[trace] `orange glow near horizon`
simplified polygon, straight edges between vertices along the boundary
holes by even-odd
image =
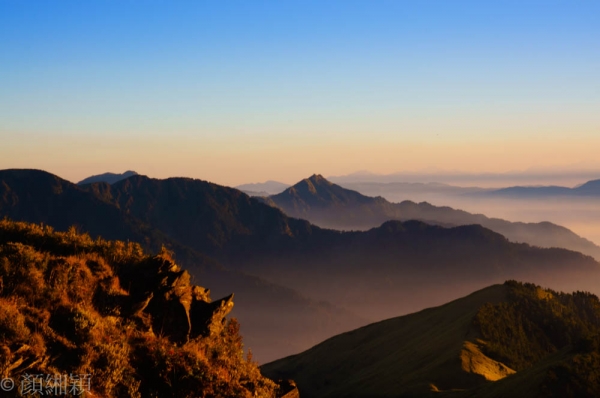
[[[76,182],[90,175],[131,170],[156,178],[179,176],[197,178],[231,186],[247,183],[274,180],[291,183],[316,173],[328,176],[349,174],[361,169],[381,174],[415,171],[464,172],[471,173],[520,171],[532,168],[573,169],[600,169],[600,163],[597,159],[597,150],[600,146],[600,134],[596,137],[510,137],[496,136],[469,140],[431,139],[417,140],[389,139],[385,141],[379,137],[367,141],[332,136],[280,139],[267,135],[226,136],[211,140],[190,136],[173,136],[168,138],[159,136],[137,137],[128,136],[105,138],[98,136],[81,138],[66,136],[55,139],[40,140],[41,136],[30,138],[8,140],[0,160],[0,168],[38,168],[54,173],[65,179]]]

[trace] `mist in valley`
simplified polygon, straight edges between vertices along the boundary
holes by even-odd
[[[407,183],[339,182],[341,186],[354,190],[368,196],[381,196],[391,202],[398,203],[407,200],[415,202],[427,202],[436,206],[446,206],[476,214],[483,214],[491,218],[500,218],[508,221],[534,223],[547,221],[566,227],[578,235],[600,245],[600,197],[558,197],[536,198],[490,197],[482,194],[498,188],[465,187],[449,185],[438,183]]]

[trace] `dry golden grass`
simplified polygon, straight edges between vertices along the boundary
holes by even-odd
[[[129,293],[120,283],[120,272],[133,269],[151,258],[143,252],[138,244],[115,241],[93,240],[86,234],[78,234],[74,228],[64,233],[53,231],[51,227],[0,220],[0,376],[17,380],[25,374],[91,374],[91,396],[116,397],[275,397],[277,385],[261,375],[256,364],[244,358],[238,322],[231,320],[221,334],[208,337],[199,337],[182,344],[177,344],[140,326],[140,322],[125,316],[119,305]],[[164,249],[157,257],[171,261],[171,254]]]

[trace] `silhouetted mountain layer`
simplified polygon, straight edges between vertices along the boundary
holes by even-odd
[[[542,289],[538,286],[511,281],[501,285],[492,286],[442,306],[372,324],[334,337],[302,353],[264,365],[260,370],[269,377],[280,378],[294,377],[302,397],[431,397],[435,396],[470,397],[598,397],[600,392],[600,302],[596,296],[580,292],[568,294]]]
[[[264,361],[299,351],[326,337],[365,323],[363,319],[330,304],[311,300],[292,290],[240,272],[227,270],[216,261],[197,250],[181,243],[174,236],[185,236],[187,229],[188,212],[173,212],[177,204],[168,199],[163,208],[165,221],[156,222],[175,234],[169,236],[156,227],[127,213],[130,209],[123,210],[111,202],[112,197],[111,184],[97,183],[85,186],[78,186],[44,171],[32,170],[1,170],[0,175],[0,217],[8,217],[14,220],[41,223],[52,226],[58,230],[66,230],[75,225],[78,230],[89,232],[92,237],[102,237],[108,239],[139,242],[148,250],[156,252],[164,245],[175,252],[179,263],[187,267],[194,276],[208,283],[216,294],[223,295],[235,292],[240,303],[234,311],[235,316],[242,322],[246,345],[254,350],[256,360]],[[214,234],[219,235],[218,225],[227,224],[229,219],[219,220],[220,215],[227,213],[218,208],[207,207],[206,211],[217,219]],[[210,228],[203,224],[206,218],[194,220],[204,233],[211,233]],[[210,237],[195,247],[212,248],[215,239]],[[232,189],[232,191],[249,200],[246,195]],[[139,177],[143,181],[152,181],[146,177]],[[139,196],[134,199],[144,203]],[[206,203],[200,203],[198,207],[204,207]],[[209,183],[199,184],[206,188]],[[124,190],[131,186],[125,183]],[[192,196],[191,201],[198,199]]]
[[[493,196],[519,198],[570,197],[600,197],[600,180],[592,180],[573,188],[558,186],[543,186],[539,187],[521,186],[510,187],[489,191],[479,193],[475,193],[475,195]]]
[[[426,202],[416,203],[409,201],[398,203],[391,203],[381,197],[369,197],[332,183],[319,175],[313,175],[281,193],[264,199],[265,202],[279,208],[292,217],[304,218],[315,224],[326,228],[363,230],[375,227],[388,220],[421,220],[427,223],[445,226],[479,224],[503,235],[513,242],[522,242],[541,247],[562,247],[584,253],[600,259],[600,247],[588,240],[577,235],[566,228],[549,222],[533,223],[512,222],[495,218],[489,218],[481,214],[473,214],[448,207],[434,206]],[[595,185],[586,185],[579,187],[590,192]]]
[[[366,232],[342,232],[318,228],[306,221],[290,218],[277,209],[262,204],[237,190],[193,179],[175,178],[161,180],[135,176],[112,185],[93,184],[90,189],[98,189],[99,196],[141,222],[151,225],[179,243],[213,257],[230,269],[246,272],[302,292],[312,298],[344,306],[366,318],[375,315],[379,317],[394,315],[455,297],[467,289],[513,278],[533,278],[541,283],[560,281],[562,287],[572,287],[583,274],[591,273],[584,283],[598,280],[598,263],[580,254],[558,249],[543,250],[511,243],[499,234],[475,225],[447,229],[418,222],[387,222],[380,227]],[[339,200],[372,200],[359,194],[340,188]],[[439,296],[433,291],[446,281],[452,284]],[[416,285],[420,290],[413,293],[410,301],[405,300],[408,292],[415,290]],[[382,291],[382,297],[373,297],[366,292]],[[315,202],[331,199],[317,196]],[[315,187],[307,184],[305,192]]]
[[[235,293],[242,303],[273,302],[269,308],[256,304],[255,310],[272,314],[264,317],[265,324],[256,324],[252,333],[245,331],[248,341],[261,329],[271,333],[272,344],[282,355],[294,351],[281,348],[285,340],[294,341],[299,345],[308,344],[303,338],[312,329],[315,339],[321,329],[314,325],[323,324],[323,335],[356,322],[357,318],[332,306],[342,307],[369,320],[383,319],[445,302],[480,287],[510,279],[523,279],[565,290],[599,288],[600,265],[591,258],[578,253],[562,249],[542,249],[510,242],[503,236],[477,225],[445,228],[416,221],[407,222],[391,221],[369,231],[343,232],[319,228],[306,221],[288,217],[279,210],[251,198],[239,191],[198,180],[179,178],[159,180],[136,175],[111,185],[99,183],[80,188],[49,175],[38,179],[35,171],[29,176],[37,182],[23,183],[24,171],[0,171],[0,214],[34,218],[43,216],[48,210],[47,203],[53,203],[53,209],[76,194],[86,223],[82,227],[94,233],[92,220],[110,229],[104,218],[85,219],[87,213],[96,208],[119,215],[127,227],[138,225],[156,233],[157,241],[162,237],[175,248],[180,263],[191,262],[202,253],[216,260],[241,279],[239,283],[256,294],[251,297],[242,297],[231,285],[226,275],[216,273],[217,266],[205,266],[198,275],[213,286],[221,286]],[[274,299],[289,290],[274,287],[268,298],[265,289],[245,277],[249,274],[294,290],[314,301],[303,303],[291,294],[284,298]],[[296,317],[305,321],[291,338],[276,332],[290,327],[282,325],[299,313],[308,314]],[[65,206],[52,213],[63,226],[76,221]],[[52,183],[39,194],[31,195],[30,189],[46,180]],[[252,325],[252,320],[242,317],[245,312],[238,315],[245,325]],[[62,190],[51,189],[60,182]],[[294,305],[283,304],[287,300],[296,301]]]
[[[50,225],[59,230],[67,230],[70,226],[75,226],[94,235],[116,240],[131,240],[143,243],[150,249],[154,250],[159,249],[162,243],[167,237],[157,231],[152,230],[138,220],[122,212],[113,205],[104,201],[95,194],[45,171],[24,169],[26,170],[0,170],[0,216],[8,217],[14,220],[25,221]]]
[[[78,183],[78,185],[91,184],[89,183],[104,182],[110,184],[112,184],[119,181],[138,174],[134,171],[127,171],[121,174],[113,173],[106,173],[98,175],[88,177]]]

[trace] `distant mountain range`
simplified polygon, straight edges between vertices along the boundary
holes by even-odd
[[[523,198],[539,198],[562,197],[600,197],[600,180],[592,180],[573,188],[558,186],[542,186],[538,187],[524,186],[517,186],[482,192],[475,195],[478,195],[500,197]]]
[[[391,203],[381,197],[369,197],[332,183],[320,175],[313,175],[280,193],[263,199],[267,203],[280,209],[290,216],[305,219],[321,227],[348,230],[364,230],[375,227],[388,220],[420,220],[430,224],[449,226],[479,224],[503,235],[513,242],[523,242],[542,247],[563,247],[590,255],[600,260],[600,247],[588,240],[577,235],[568,229],[549,222],[533,223],[511,222],[496,218],[489,218],[481,214],[473,214],[448,207],[438,207],[425,202],[419,203],[404,201],[400,203]],[[578,188],[583,192],[591,192],[597,184],[590,182]]]
[[[109,184],[112,184],[127,178],[139,174],[134,171],[127,171],[121,174],[111,173],[106,173],[89,177],[77,183],[80,185],[89,184],[99,182],[105,182]]]
[[[446,171],[438,170],[414,172],[401,172],[389,174],[380,174],[364,171],[338,176],[329,176],[328,180],[341,185],[348,183],[363,183],[367,182],[378,183],[441,183],[462,186],[478,186],[486,188],[491,187],[519,185],[530,186],[535,184],[552,185],[572,186],[582,181],[595,180],[600,174],[600,170],[532,170],[497,173],[486,172],[478,173],[469,173],[457,171]]]
[[[281,192],[288,188],[291,185],[275,181],[270,180],[263,183],[256,183],[244,184],[234,187],[252,196],[266,193],[267,195],[276,194]]]
[[[262,373],[271,378],[294,378],[302,396],[316,397],[378,398],[447,396],[454,397],[600,397],[600,336],[600,302],[596,296],[580,292],[565,294],[543,289],[538,286],[511,281],[501,285],[494,285],[442,306],[372,324],[331,338],[300,354],[288,357],[262,366]]]
[[[572,188],[558,185],[541,185],[537,186],[529,185],[510,186],[503,188],[489,188],[488,184],[493,183],[497,186],[501,183],[508,184],[510,175],[487,175],[473,176],[470,180],[467,175],[457,179],[452,179],[451,175],[446,176],[399,174],[384,176],[363,173],[337,177],[330,177],[329,180],[346,188],[370,195],[380,195],[388,197],[398,197],[399,194],[403,194],[405,199],[412,196],[419,197],[436,194],[445,195],[484,197],[531,198],[576,197],[595,197],[600,196],[600,179],[593,179]],[[573,181],[573,177],[559,175],[554,179],[567,182]],[[584,173],[578,178],[595,177],[600,173]],[[540,180],[535,183],[553,178],[552,175],[539,175]],[[473,186],[482,183],[487,187]],[[456,186],[462,183],[470,186]],[[516,173],[514,181],[519,179]],[[488,176],[490,180],[485,180]]]
[[[250,197],[238,190],[187,178],[154,179],[137,175],[112,184],[99,183],[77,186],[41,170],[2,170],[0,174],[0,215],[14,219],[48,224],[63,230],[74,224],[81,230],[110,239],[135,240],[154,252],[164,245],[175,251],[177,262],[191,270],[200,284],[210,285],[216,297],[234,292],[238,302],[247,306],[235,308],[247,343],[261,360],[272,359],[300,351],[327,337],[358,326],[370,320],[383,319],[445,302],[480,287],[510,279],[527,280],[565,290],[599,289],[600,265],[590,257],[565,249],[543,249],[510,242],[501,235],[478,225],[446,228],[417,221],[388,221],[368,231],[344,232],[320,228],[304,220],[289,217],[279,210]],[[300,202],[299,210],[331,201],[332,197],[317,195],[309,202]],[[373,201],[342,190],[338,192],[340,201]],[[314,183],[295,188],[296,196],[316,190]],[[379,198],[374,199],[383,206],[393,206]]]
[[[463,187],[440,183],[394,182],[385,183],[373,182],[342,182],[337,184],[347,189],[354,190],[368,196],[381,196],[393,201],[395,200],[389,198],[401,198],[400,201],[407,200],[416,200],[416,198],[438,197],[459,196],[485,192],[492,190],[478,187]]]

